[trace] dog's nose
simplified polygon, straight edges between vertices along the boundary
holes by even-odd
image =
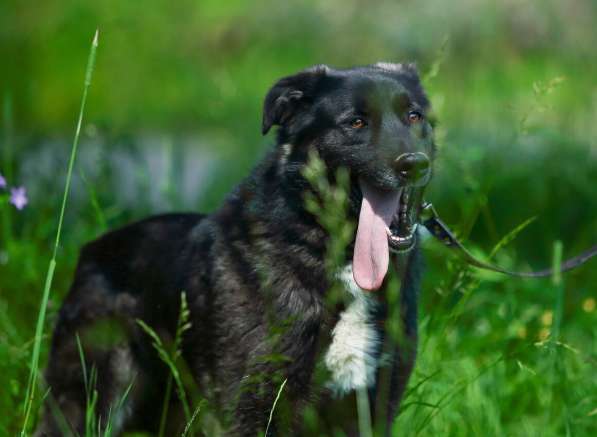
[[[405,153],[399,156],[394,162],[393,166],[399,176],[406,181],[413,183],[418,181],[423,178],[428,174],[430,167],[430,161],[427,155],[420,152],[414,153]]]

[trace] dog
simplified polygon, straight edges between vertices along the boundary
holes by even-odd
[[[184,364],[205,403],[199,413],[216,421],[224,435],[244,436],[325,434],[342,430],[350,435],[357,432],[356,395],[364,393],[369,402],[369,412],[375,428],[388,436],[415,361],[417,336],[417,300],[422,272],[417,220],[422,194],[431,177],[435,150],[429,103],[414,64],[381,63],[339,70],[319,64],[277,81],[264,98],[262,134],[277,126],[276,145],[213,214],[170,214],[155,216],[108,233],[83,247],[71,288],[59,312],[45,377],[52,401],[38,428],[37,435],[60,436],[65,426],[82,435],[84,431],[89,377],[93,366],[97,393],[95,413],[105,424],[111,414],[113,434],[136,428],[155,432],[160,424],[169,372],[137,320],[141,320],[167,342],[175,337],[183,292],[188,306],[190,328],[184,332],[180,347]],[[325,262],[330,235],[319,219],[305,207],[305,193],[315,191],[303,173],[313,151],[325,164],[325,176],[333,186],[338,168],[349,170],[348,219],[357,225],[336,272],[330,275]],[[335,280],[343,286],[343,298],[330,305],[325,301]],[[388,287],[388,268],[400,281],[399,290]],[[169,415],[170,436],[183,429],[172,424],[174,413]],[[181,404],[180,396],[172,395],[172,411]],[[397,335],[388,335],[389,323],[399,327]],[[397,296],[397,310],[392,310],[389,295]]]

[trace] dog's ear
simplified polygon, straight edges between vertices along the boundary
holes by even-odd
[[[418,69],[415,63],[402,63],[382,62],[378,62],[372,65],[382,70],[389,72],[412,77],[419,79],[419,74]]]
[[[263,135],[267,134],[273,125],[281,125],[285,123],[293,116],[300,105],[308,103],[312,98],[314,89],[321,78],[329,71],[329,67],[322,65],[318,65],[302,71],[294,75],[285,77],[281,79],[270,89],[265,98],[264,104],[262,124],[262,131]]]

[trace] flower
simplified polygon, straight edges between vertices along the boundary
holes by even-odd
[[[11,188],[10,203],[14,205],[18,210],[22,210],[27,204],[28,200],[25,187],[21,187]]]
[[[6,182],[5,178],[4,178],[1,173],[0,176],[0,189],[2,189],[6,188],[7,185]]]

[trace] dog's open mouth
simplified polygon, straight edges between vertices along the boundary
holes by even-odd
[[[389,250],[396,253],[408,252],[414,246],[416,239],[416,235],[418,208],[420,201],[416,197],[416,193],[414,187],[405,187],[400,189],[399,205],[390,225],[386,230],[388,236]]]
[[[360,213],[353,257],[353,275],[356,282],[362,289],[375,290],[381,287],[388,268],[389,258],[389,251],[401,253],[410,250],[416,242],[416,225],[421,199],[422,190],[406,187],[389,191],[379,190],[361,179],[360,186],[363,196]]]

